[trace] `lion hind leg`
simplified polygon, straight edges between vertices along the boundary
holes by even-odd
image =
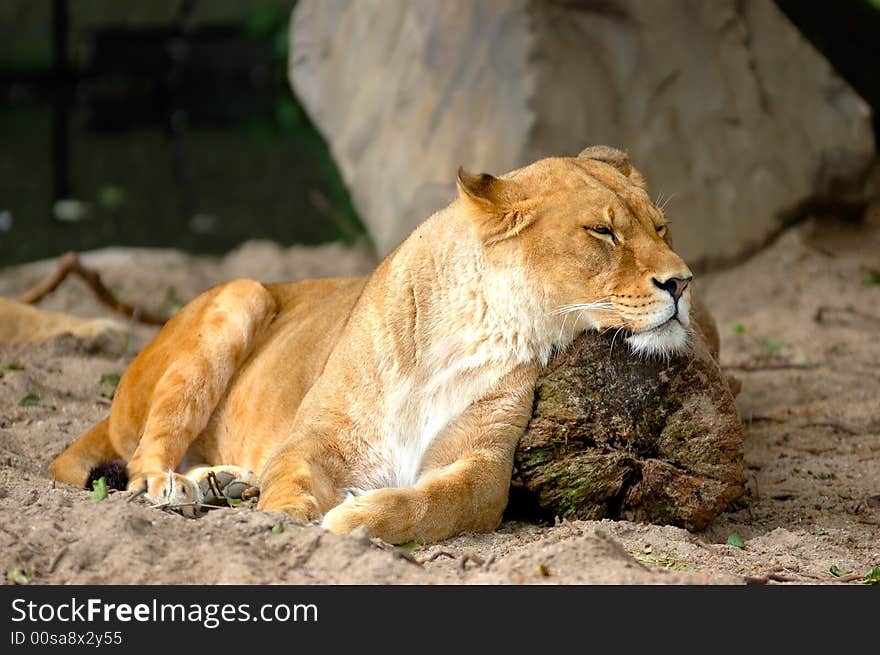
[[[113,462],[117,462],[121,456],[114,448],[109,437],[109,420],[105,419],[83,434],[54,459],[50,466],[51,471],[56,480],[81,487],[89,488],[91,480],[99,478],[104,472],[101,467]],[[120,475],[118,480],[108,480],[108,485],[117,488],[125,488],[125,482],[124,477]]]
[[[172,505],[199,501],[198,485],[176,471],[192,443],[204,429],[233,376],[249,354],[255,341],[274,314],[275,303],[268,291],[259,283],[247,280],[239,280],[223,286],[191,322],[186,333],[169,335],[176,343],[174,359],[170,362],[153,389],[142,435],[128,465],[130,490],[144,490],[154,503]]]

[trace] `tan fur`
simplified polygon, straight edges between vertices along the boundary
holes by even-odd
[[[48,340],[66,334],[71,334],[84,339],[97,341],[114,351],[121,351],[127,339],[127,331],[125,325],[114,320],[104,319],[83,319],[67,314],[52,312],[9,299],[0,297],[0,343],[35,343]]]
[[[505,508],[515,446],[530,416],[536,375],[552,354],[585,329],[626,329],[624,337],[636,351],[667,353],[685,344],[690,289],[686,288],[676,309],[672,296],[651,279],[691,278],[687,267],[668,245],[662,213],[649,199],[640,176],[621,152],[606,149],[579,157],[546,159],[498,178],[459,172],[459,199],[427,220],[365,279],[328,279],[269,285],[240,279],[207,291],[184,308],[132,363],[120,382],[106,431],[109,447],[97,448],[92,430],[56,459],[51,469],[59,480],[83,485],[89,466],[111,451],[126,459],[133,487],[145,487],[153,500],[170,502],[198,498],[193,478],[176,473],[192,466],[230,465],[257,473],[261,486],[260,509],[285,511],[302,522],[315,521],[340,534],[364,524],[371,534],[392,542],[439,540],[465,530],[493,530]]]

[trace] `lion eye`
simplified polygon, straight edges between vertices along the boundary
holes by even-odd
[[[665,235],[668,229],[666,225],[660,225],[656,227],[657,234],[658,233],[661,237]]]
[[[608,226],[604,225],[596,225],[594,226],[585,226],[586,230],[600,236],[609,237],[614,244],[617,244],[618,240],[614,232]]]

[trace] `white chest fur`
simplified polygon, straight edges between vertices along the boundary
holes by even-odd
[[[427,380],[414,377],[403,378],[385,398],[382,452],[387,468],[381,474],[382,484],[389,486],[408,486],[417,481],[425,454],[440,433],[474,402],[485,396],[507,371],[497,364],[488,364],[483,357],[475,368],[477,356],[459,359],[436,371]]]
[[[424,357],[419,367],[409,375],[398,377],[390,374],[383,405],[382,458],[387,465],[380,477],[382,485],[403,486],[414,484],[418,479],[425,454],[443,430],[474,403],[487,395],[505,375],[522,363],[536,359],[546,363],[552,346],[549,334],[537,334],[522,330],[501,330],[494,324],[491,329],[450,331],[451,336],[436,343]]]

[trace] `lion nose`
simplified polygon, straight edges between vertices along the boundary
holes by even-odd
[[[652,278],[654,284],[659,288],[665,290],[671,294],[676,302],[679,300],[684,291],[692,280],[692,276],[683,278],[679,277],[671,277],[662,282],[656,278]]]

